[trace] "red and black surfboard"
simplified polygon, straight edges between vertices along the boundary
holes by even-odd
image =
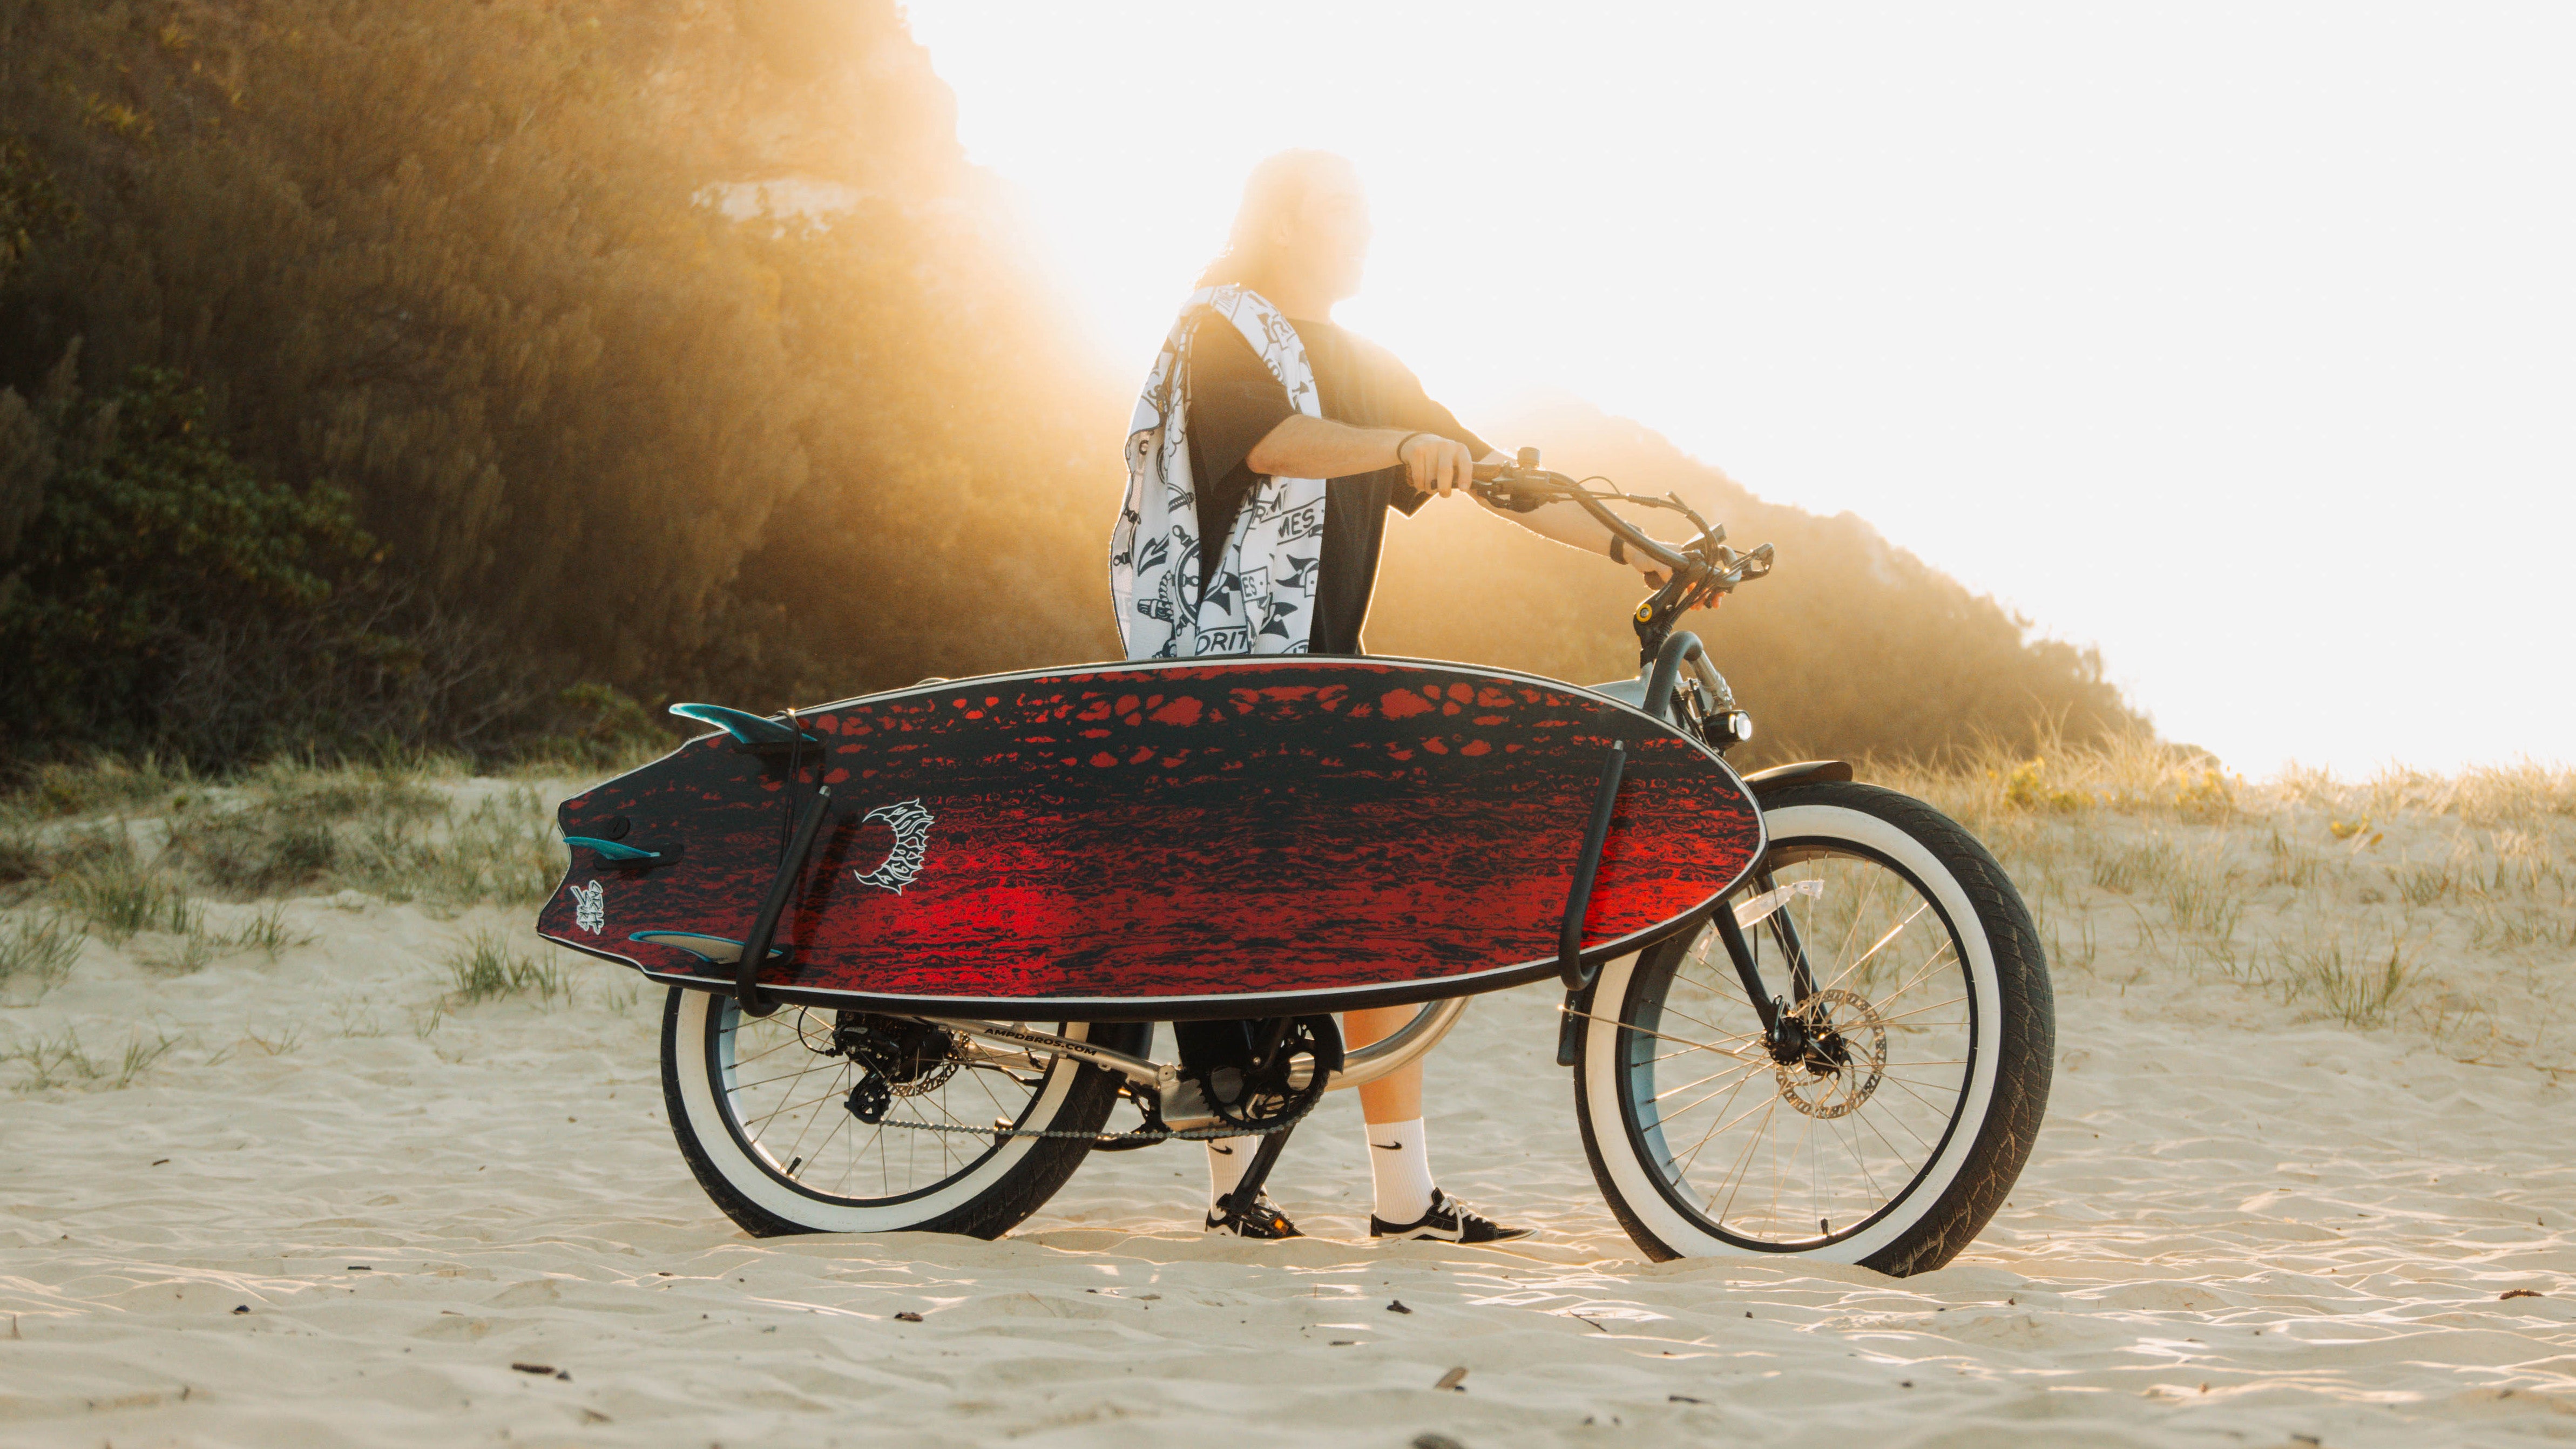
[[[1763,848],[1761,816],[1744,784],[1717,755],[1670,724],[1592,691],[1503,671],[1421,661],[1293,656],[1087,667],[941,682],[815,708],[793,718],[815,743],[758,752],[718,733],[564,803],[559,814],[573,866],[538,923],[545,937],[676,984],[726,984],[788,842],[791,812],[828,784],[831,812],[778,929],[762,986],[787,1001],[933,1014],[1157,1018],[1266,1015],[1425,1000],[1515,985],[1557,972],[1559,928],[1610,748],[1624,741],[1627,770],[1582,931],[1588,961],[1636,949],[1703,917]]]

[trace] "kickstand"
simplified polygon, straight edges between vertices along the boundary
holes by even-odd
[[[1293,1129],[1293,1125],[1264,1136],[1259,1147],[1232,1192],[1219,1201],[1217,1215],[1221,1225],[1230,1228],[1240,1224],[1260,1198],[1269,1175],[1282,1152]]]

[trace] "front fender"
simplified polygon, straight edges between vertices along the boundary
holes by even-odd
[[[1816,760],[1789,763],[1746,774],[1741,777],[1758,802],[1766,803],[1770,795],[1786,788],[1814,783],[1847,782],[1855,778],[1854,768],[1848,762],[1837,760]]]

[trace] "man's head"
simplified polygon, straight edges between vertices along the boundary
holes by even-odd
[[[1353,165],[1345,158],[1327,152],[1301,149],[1281,152],[1262,160],[1252,171],[1225,250],[1201,276],[1200,285],[1246,284],[1293,311],[1299,303],[1308,311],[1351,297],[1358,291],[1372,231],[1366,198]]]

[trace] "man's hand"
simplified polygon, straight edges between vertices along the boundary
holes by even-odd
[[[1448,438],[1429,433],[1417,433],[1404,441],[1398,453],[1399,460],[1407,470],[1408,480],[1417,491],[1446,498],[1456,489],[1467,485],[1473,478],[1473,459],[1466,446]]]
[[[1626,562],[1640,573],[1643,579],[1650,587],[1661,588],[1667,581],[1667,576],[1658,563],[1639,549],[1632,546],[1625,550]]]

